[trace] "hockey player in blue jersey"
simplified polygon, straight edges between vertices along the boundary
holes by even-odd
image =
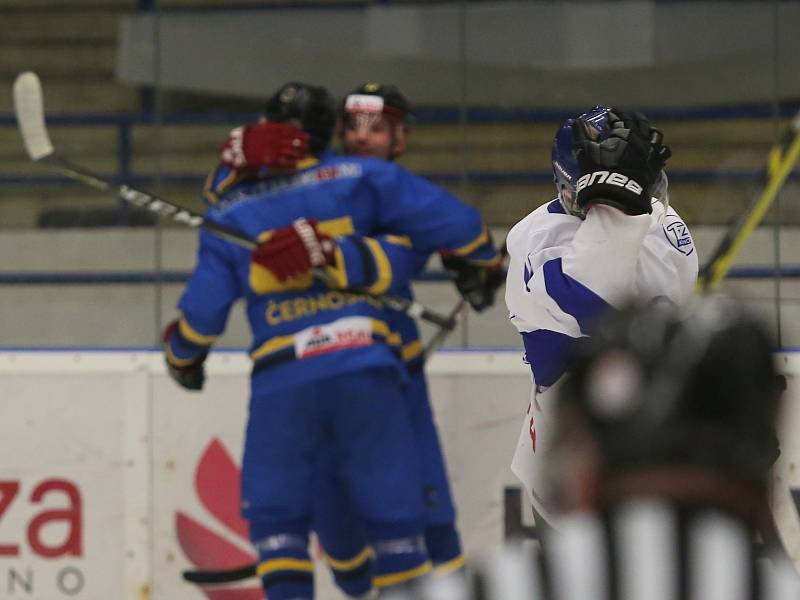
[[[436,573],[444,574],[460,569],[463,562],[460,540],[455,524],[455,510],[448,482],[444,460],[434,421],[423,371],[423,348],[415,320],[399,312],[392,323],[401,335],[401,353],[410,375],[409,382],[404,388],[422,466],[426,544]],[[340,103],[339,136],[343,152],[348,155],[393,160],[405,152],[411,116],[409,103],[395,86],[367,82],[353,90]],[[314,528],[338,586],[350,596],[358,596],[371,588],[371,556],[363,530],[353,512],[341,483],[334,479],[322,479],[317,488]],[[280,127],[284,124],[262,123],[255,127],[237,128],[222,148],[220,160],[241,176],[270,167],[284,169],[301,159],[303,152],[298,149],[309,145]],[[493,290],[504,282],[500,268],[482,269],[451,255],[444,263],[453,268],[457,284],[466,296],[479,292],[472,300],[474,308],[481,310],[491,302],[491,295],[483,290]],[[238,179],[223,168],[224,176],[212,178],[217,185],[228,186]],[[418,254],[413,257],[415,274],[423,269],[429,256]],[[411,298],[410,286],[401,293]],[[480,282],[479,277],[489,278],[488,282]],[[247,152],[235,151],[247,147]]]
[[[506,299],[511,321],[521,334],[533,381],[531,396],[511,468],[523,484],[537,513],[548,518],[548,508],[539,491],[544,487],[545,470],[542,457],[550,443],[554,393],[547,388],[559,382],[575,340],[591,332],[592,323],[606,311],[633,299],[641,303],[663,297],[679,305],[693,294],[698,268],[697,253],[685,223],[669,204],[663,167],[670,154],[660,131],[651,127],[646,118],[599,106],[561,125],[553,144],[552,163],[558,198],[536,209],[513,227],[506,239],[510,261],[506,285]]]
[[[401,354],[410,375],[404,392],[419,453],[422,471],[425,533],[426,545],[436,574],[447,574],[462,568],[463,561],[460,539],[456,526],[456,513],[448,480],[445,463],[430,403],[423,367],[425,358],[418,328],[413,318],[400,312],[393,321],[401,337]],[[393,161],[405,152],[408,140],[411,106],[396,86],[374,83],[366,83],[352,90],[339,105],[339,136],[343,153],[353,156],[363,156]],[[337,481],[322,482],[315,515],[314,528],[338,586],[351,596],[356,596],[369,588],[370,575],[369,552],[363,532],[355,519],[346,517],[352,510]],[[428,256],[418,255],[416,271],[423,271]],[[502,284],[502,272],[498,269],[491,274],[498,277],[496,285]],[[411,296],[410,288],[402,292]]]
[[[413,271],[412,255],[447,250],[479,266],[497,257],[478,213],[437,187],[391,163],[361,158],[331,156],[324,151],[333,129],[333,109],[325,90],[301,84],[286,84],[266,103],[267,121],[299,126],[306,133],[313,156],[292,172],[236,181],[209,209],[208,218],[234,228],[263,242],[253,254],[202,231],[197,265],[179,304],[181,318],[165,330],[165,349],[172,376],[190,390],[202,387],[203,361],[213,341],[222,333],[232,302],[244,296],[253,337],[250,411],[242,469],[242,506],[259,559],[258,571],[270,600],[313,598],[313,578],[307,545],[312,513],[312,493],[319,457],[327,453],[352,502],[374,554],[374,582],[381,590],[410,582],[430,570],[422,529],[421,485],[415,442],[402,392],[407,375],[399,356],[400,339],[391,324],[394,315],[372,296],[352,291],[355,287],[373,295],[404,290]]]

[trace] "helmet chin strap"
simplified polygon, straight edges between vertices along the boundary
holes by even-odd
[[[669,207],[669,203],[668,180],[666,172],[662,170],[651,195],[662,204],[663,204],[665,213]]]
[[[576,195],[574,190],[564,185],[562,185],[558,192],[559,199],[562,205],[568,214],[575,216],[581,219],[585,219],[586,215],[586,211],[577,208],[575,204]]]

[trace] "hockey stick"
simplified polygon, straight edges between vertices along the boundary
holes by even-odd
[[[231,583],[248,579],[257,575],[257,562],[237,568],[216,570],[183,570],[182,575],[184,580],[197,585]]]
[[[771,148],[765,170],[765,183],[762,192],[754,198],[747,210],[735,221],[718,245],[708,261],[702,268],[698,277],[697,290],[701,292],[709,292],[714,290],[726,276],[738,251],[761,221],[777,196],[795,165],[800,157],[800,111],[793,119],[780,141]]]
[[[251,250],[258,246],[258,241],[234,229],[207,219],[200,214],[155,195],[127,185],[118,185],[58,155],[55,151],[46,128],[41,84],[37,75],[32,72],[23,72],[16,78],[13,88],[13,96],[17,121],[27,153],[34,162],[43,164],[76,181],[103,192],[114,192],[129,203],[193,228],[203,228],[226,240]],[[456,326],[455,320],[431,310],[415,301],[400,296],[371,294],[359,289],[346,288],[342,291],[373,297],[387,307],[430,322],[444,329],[451,330]],[[325,278],[321,273],[315,273],[319,278]]]
[[[423,352],[423,361],[427,362],[430,357],[443,343],[448,336],[453,330],[464,318],[468,311],[466,299],[461,298],[449,313],[448,318],[455,324],[453,329],[440,328],[431,338],[425,346]]]
[[[440,328],[431,338],[426,345],[423,353],[425,363],[435,351],[439,348],[454,329]],[[448,317],[456,326],[464,320],[468,312],[467,302],[464,298],[460,298],[448,315]],[[499,253],[501,260],[501,266],[508,254],[507,245],[504,242]]]
[[[453,329],[448,329],[440,328],[432,337],[425,346],[423,355],[425,363],[432,353],[440,347]],[[467,306],[467,302],[464,298],[460,298],[447,317],[456,325],[463,321],[468,312]],[[500,257],[500,265],[503,269],[504,262],[508,255],[507,243],[504,241],[498,253]]]

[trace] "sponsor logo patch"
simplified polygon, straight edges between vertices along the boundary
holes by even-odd
[[[368,346],[374,343],[372,336],[372,324],[370,319],[365,317],[346,317],[324,325],[312,326],[297,333],[294,337],[294,344],[296,359],[302,359],[344,349]]]
[[[691,255],[694,250],[693,242],[686,225],[681,220],[675,220],[663,226],[664,233],[670,244],[680,252],[687,256]]]
[[[333,165],[313,168],[295,175],[262,180],[243,189],[235,189],[224,196],[219,203],[213,205],[212,210],[218,214],[223,214],[229,209],[243,201],[260,201],[266,196],[273,196],[286,190],[313,187],[327,181],[345,179],[354,179],[360,177],[362,173],[361,163],[353,162],[344,162]],[[179,214],[172,217],[177,220],[188,220]],[[125,199],[129,199],[125,193],[121,192]],[[202,221],[202,216],[197,216],[197,220]],[[155,209],[148,207],[149,211]]]
[[[599,184],[613,185],[627,189],[635,194],[639,195],[643,192],[643,188],[635,181],[617,172],[603,171],[595,171],[597,172],[587,173],[579,178],[577,184],[577,192],[592,185]]]

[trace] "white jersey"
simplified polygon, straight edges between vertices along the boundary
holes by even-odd
[[[583,220],[567,213],[557,199],[536,209],[511,229],[506,241],[510,260],[505,295],[511,321],[522,335],[526,360],[531,366],[533,382],[532,394],[512,464],[512,470],[521,481],[537,511],[546,516],[548,512],[541,494],[544,482],[542,454],[549,445],[552,391],[544,392],[563,375],[570,349],[576,338],[586,335],[594,320],[610,307],[619,308],[632,299],[643,303],[662,297],[679,304],[684,303],[693,293],[698,270],[697,252],[687,227],[675,211],[654,200],[652,215],[629,216],[607,205],[594,205]]]

